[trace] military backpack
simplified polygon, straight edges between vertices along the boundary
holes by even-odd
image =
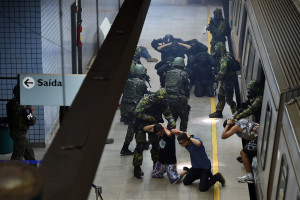
[[[132,103],[133,103],[137,104],[140,99],[144,96],[144,92],[143,94],[141,90],[140,93],[138,89],[139,82],[144,82],[138,78],[130,78],[132,79],[128,79],[125,85],[125,86],[122,99],[123,102]]]

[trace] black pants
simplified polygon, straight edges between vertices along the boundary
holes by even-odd
[[[200,179],[199,188],[200,191],[202,192],[207,190],[218,181],[218,179],[216,175],[213,176],[211,172],[211,169],[199,169],[191,167],[185,177],[183,181],[184,185],[191,185],[195,180]]]

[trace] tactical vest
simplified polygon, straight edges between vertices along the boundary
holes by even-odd
[[[182,70],[178,69],[174,69],[167,72],[166,77],[166,85],[165,83],[166,90],[169,95],[172,94],[181,95],[185,95],[184,86],[183,80],[182,73],[187,73]]]
[[[125,86],[123,94],[122,101],[128,103],[133,103],[137,104],[140,99],[144,96],[144,92],[143,94],[142,91],[139,90],[138,86],[140,82],[143,82],[143,81],[138,78],[130,78],[132,79],[128,79],[125,85]],[[142,84],[144,83],[140,83]]]
[[[227,62],[227,73],[223,78],[223,80],[227,80],[226,81],[230,80],[234,80],[234,79],[236,75],[236,71],[233,70],[234,66],[233,67],[234,63],[234,60],[231,55],[232,54],[228,53],[226,55],[221,58],[220,63],[225,62]]]

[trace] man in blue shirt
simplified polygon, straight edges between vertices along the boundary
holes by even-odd
[[[180,134],[179,132],[177,139],[180,145],[184,147],[188,150],[190,154],[191,162],[192,167],[190,169],[184,166],[184,170],[188,171],[183,181],[184,185],[191,185],[195,180],[200,179],[199,188],[200,191],[202,192],[207,190],[218,181],[222,184],[223,188],[225,185],[225,180],[221,173],[217,173],[214,175],[212,175],[211,168],[211,163],[207,155],[203,144],[201,140],[200,139],[190,135],[186,132],[181,132]]]

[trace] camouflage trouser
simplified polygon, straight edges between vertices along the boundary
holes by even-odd
[[[144,126],[151,124],[154,124],[152,123],[146,123],[140,122],[142,123],[138,123],[137,131],[135,135],[136,143],[137,143],[136,147],[134,151],[133,164],[135,166],[141,166],[143,162],[143,152],[145,147],[146,141],[146,133],[143,129]],[[150,153],[151,153],[151,157],[154,164],[155,163],[158,161],[159,155],[159,143],[158,136],[154,133],[148,133],[148,138],[152,146]]]
[[[12,132],[10,135],[14,142],[13,153],[11,157],[11,160],[23,160],[24,157],[25,159],[26,160],[35,160],[35,156],[33,150],[27,137],[27,131],[19,131],[21,132],[15,131],[10,131]]]
[[[179,116],[181,121],[180,124],[180,130],[182,131],[186,131],[187,129],[188,120],[189,116],[190,106],[188,105],[187,98],[183,96],[178,96],[178,98],[168,98],[168,104],[170,109],[173,117],[176,123],[177,120]],[[170,95],[169,95],[170,97],[172,96]]]
[[[218,99],[219,101],[216,107],[216,110],[222,112],[224,108],[225,104],[225,102],[230,106],[232,114],[234,114],[235,113],[237,109],[236,104],[233,100],[234,88],[234,82],[229,81],[225,82],[226,81],[221,81],[220,89],[219,90]]]
[[[120,106],[120,110],[121,118],[125,120],[128,120],[129,121],[133,119],[134,113],[134,112],[136,105],[131,103],[121,102]]]
[[[127,131],[125,138],[125,142],[123,143],[127,144],[130,144],[132,142],[135,132],[135,125],[133,121],[131,120],[129,123],[127,130]]]

